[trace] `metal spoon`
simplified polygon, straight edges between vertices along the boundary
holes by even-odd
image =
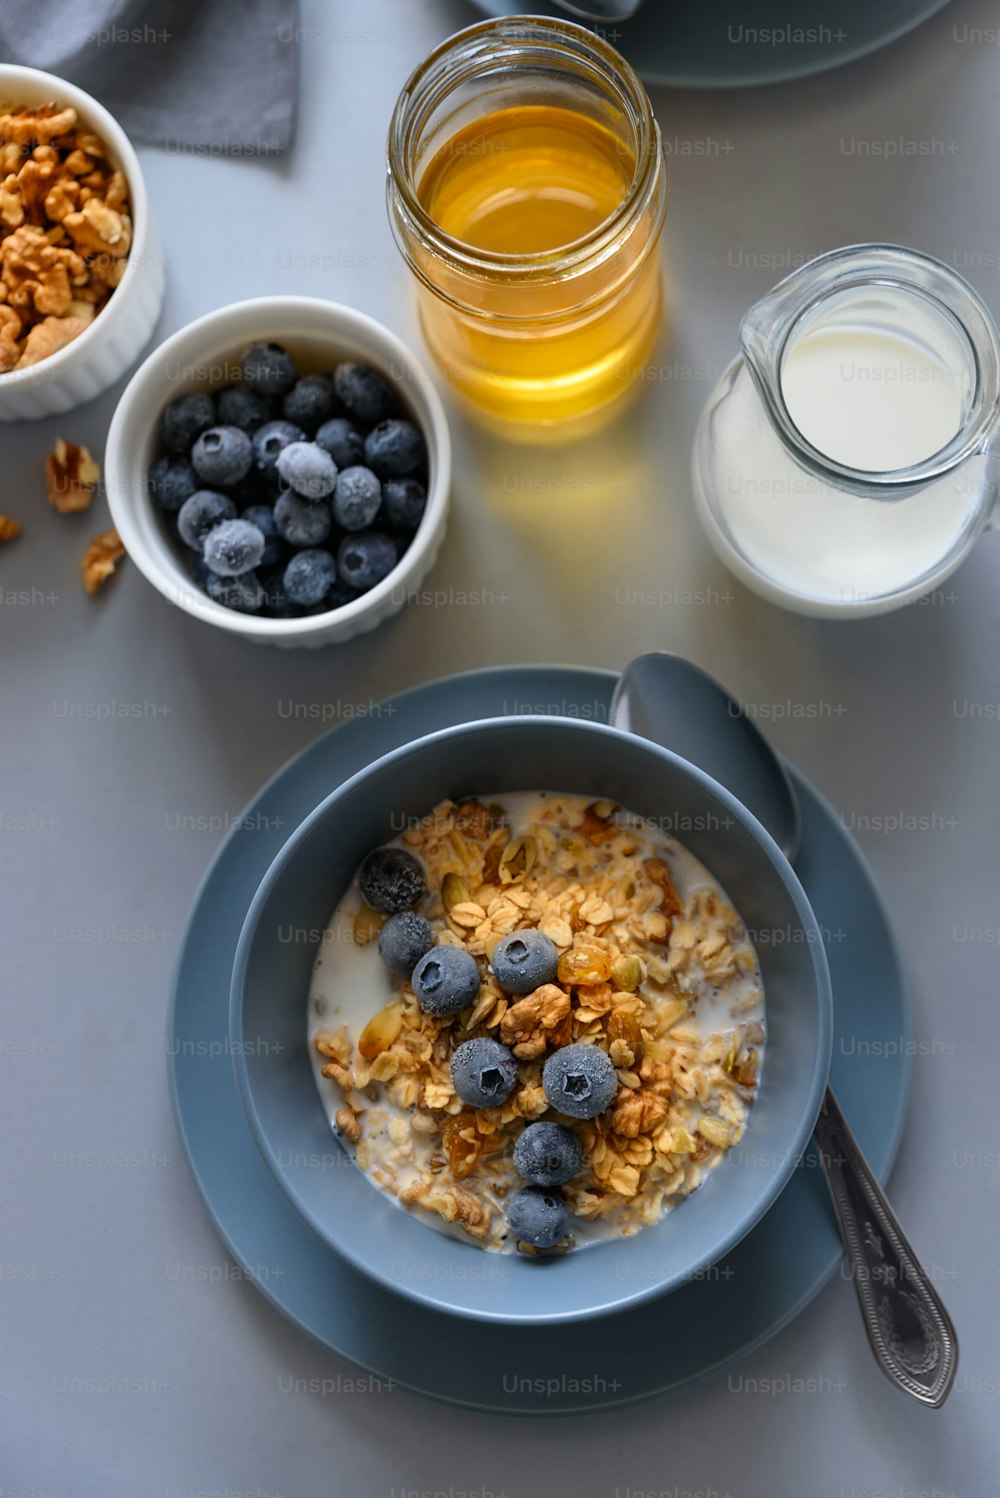
[[[584,4],[576,0],[555,0],[555,4],[561,9],[578,18],[597,24],[622,22],[631,18],[638,11],[644,0],[585,0]]]
[[[958,1338],[945,1308],[916,1257],[828,1086],[814,1130],[819,1154],[834,1205],[869,1341],[879,1367],[895,1385],[922,1404],[940,1408],[951,1390],[958,1364]],[[669,653],[651,653],[632,662],[621,675],[611,703],[611,722],[617,727],[641,735],[690,759],[724,785],[758,817],[791,862],[798,852],[801,822],[795,790],[778,755],[721,684],[692,664]]]

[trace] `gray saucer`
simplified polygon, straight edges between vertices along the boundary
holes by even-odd
[[[380,1288],[335,1257],[289,1206],[257,1152],[240,1110],[228,1043],[228,997],[232,962],[243,919],[264,870],[294,827],[344,778],[392,747],[437,728],[479,717],[539,710],[606,721],[615,675],[571,668],[514,667],[471,673],[417,688],[393,699],[393,712],[352,721],[332,731],[287,765],[260,792],[222,845],[197,894],[178,963],[168,1037],[172,1092],[181,1140],[209,1211],[231,1254],[282,1314],[321,1344],[378,1377],[447,1402],[490,1411],[547,1415],[609,1407],[666,1392],[731,1365],[791,1321],[835,1272],[842,1253],[825,1186],[814,1156],[804,1162],[764,1221],[722,1262],[665,1298],[600,1322],[600,1357],[589,1325],[535,1329],[475,1326],[428,1310]],[[863,1149],[883,1181],[899,1144],[909,1082],[909,1002],[886,914],[864,859],[832,810],[794,770],[803,816],[802,848],[797,867],[824,934],[834,987],[835,1029],[832,1081]]]

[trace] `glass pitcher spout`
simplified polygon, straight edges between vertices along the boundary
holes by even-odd
[[[867,497],[889,499],[935,481],[973,455],[985,453],[996,441],[1000,420],[1000,337],[989,309],[971,285],[944,263],[905,247],[886,244],[851,245],[827,253],[796,269],[746,312],[739,329],[743,357],[774,431],[796,463],[821,481]],[[958,406],[955,430],[935,452],[918,462],[877,470],[855,466],[819,449],[803,434],[790,412],[782,377],[787,360],[808,334],[857,328],[864,325],[907,340],[915,349],[938,362],[957,386]]]

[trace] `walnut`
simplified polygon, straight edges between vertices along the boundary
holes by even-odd
[[[629,1140],[653,1132],[661,1126],[667,1118],[668,1110],[667,1102],[655,1092],[647,1088],[636,1090],[621,1085],[617,1095],[611,1119],[611,1126],[614,1132]]]
[[[78,336],[93,318],[80,315],[68,315],[63,317],[48,316],[30,330],[22,353],[16,367],[21,368],[36,364],[57,351]]]
[[[112,527],[107,531],[97,536],[90,544],[81,564],[84,586],[87,593],[92,596],[98,592],[114,572],[117,564],[126,553],[116,529]]]
[[[491,1219],[490,1210],[475,1197],[458,1185],[439,1185],[432,1177],[424,1176],[407,1186],[400,1194],[400,1201],[406,1205],[418,1205],[436,1213],[446,1222],[453,1223],[458,1222],[469,1235],[482,1241],[487,1237]]]
[[[52,451],[46,458],[45,471],[49,503],[61,513],[76,513],[89,508],[100,479],[100,470],[86,447],[70,443],[59,436]]]
[[[14,367],[21,355],[20,339],[22,330],[22,322],[16,311],[4,303],[0,302],[0,373]]]
[[[549,1034],[557,1028],[570,1012],[570,997],[556,985],[550,983],[542,986],[507,1009],[500,1024],[501,1039],[511,1047],[514,1055],[521,1060],[533,1059],[545,1051]]]
[[[5,544],[13,540],[21,534],[22,528],[18,521],[5,515],[0,514],[0,544]]]
[[[20,191],[17,176],[12,172],[5,176],[0,184],[0,223],[11,228],[19,227],[25,220],[24,204]]]
[[[95,196],[85,202],[81,210],[67,213],[61,221],[78,248],[84,253],[97,253],[119,257],[127,254],[131,243],[131,221],[128,216],[108,207]]]
[[[48,103],[40,106],[10,110],[0,113],[0,140],[26,145],[37,143],[46,144],[58,136],[64,135],[74,128],[77,122],[76,110],[68,106],[61,109],[54,103]]]

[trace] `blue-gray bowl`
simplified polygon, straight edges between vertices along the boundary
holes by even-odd
[[[296,830],[270,866],[250,907],[238,946],[232,985],[230,1035],[239,1092],[252,1135],[281,1189],[314,1230],[357,1268],[398,1293],[450,1313],[485,1321],[552,1324],[607,1314],[662,1294],[708,1269],[752,1229],[786,1185],[811,1134],[828,1074],[832,1018],[831,990],[821,933],[799,881],[766,830],[725,789],[687,761],[647,741],[593,722],[534,716],[486,720],[437,732],[383,757],[335,790]],[[318,938],[366,852],[389,839],[401,816],[419,818],[444,797],[544,788],[611,799],[679,831],[680,838],[720,881],[755,937],[765,986],[767,1044],[761,1084],[743,1140],[697,1190],[662,1220],[630,1238],[603,1242],[557,1258],[537,1259],[495,1254],[442,1234],[400,1208],[368,1182],[334,1141],[313,1077],[307,1041],[307,997]],[[281,940],[290,928],[316,940]]]

